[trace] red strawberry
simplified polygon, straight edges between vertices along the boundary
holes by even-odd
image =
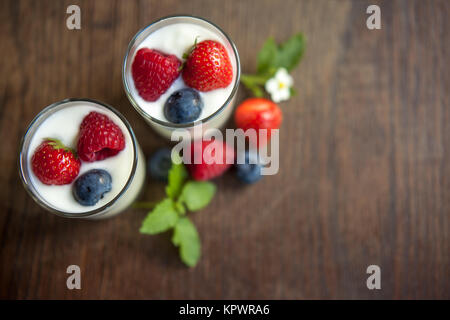
[[[77,176],[80,170],[81,163],[74,152],[70,149],[64,146],[59,140],[53,139],[47,139],[37,147],[31,159],[32,169],[34,173],[41,182],[47,185],[59,185],[70,184]]]
[[[181,61],[179,61],[175,55],[167,55],[159,51],[146,48],[138,49],[132,64],[132,74],[135,86],[140,96],[147,101],[156,101],[167,90],[180,74]]]
[[[105,159],[106,158],[114,156],[125,148],[125,139],[120,127],[113,122],[109,117],[104,114],[96,112],[90,112],[83,120],[80,126],[80,131],[77,149],[80,158],[84,161],[91,162]]]
[[[191,143],[191,164],[185,164],[193,179],[198,180],[207,180],[212,179],[221,175],[228,169],[231,167],[234,162],[234,150],[224,142],[219,140],[203,141],[204,140]],[[218,159],[215,159],[217,151],[217,155]],[[201,163],[194,163],[199,162]]]
[[[235,112],[235,121],[237,126],[245,131],[248,129],[253,129],[257,130],[258,141],[257,142],[258,146],[266,144],[271,135],[271,129],[279,129],[282,121],[282,113],[278,105],[267,99],[261,98],[250,98],[241,103],[237,108]],[[259,135],[259,129],[267,129],[267,135],[260,138]]]
[[[194,45],[193,51],[189,54],[183,69],[182,76],[184,81],[187,85],[200,91],[210,91],[215,89],[227,87],[232,81],[233,75],[233,71],[230,59],[224,46],[219,42],[211,40],[206,40]]]

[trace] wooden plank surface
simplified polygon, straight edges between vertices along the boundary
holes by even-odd
[[[0,4],[0,210],[0,298],[18,299],[35,298],[89,299],[96,298],[178,299],[243,298],[309,298],[450,298],[449,270],[450,156],[449,66],[450,46],[450,1],[301,1],[297,0],[159,1],[57,1],[7,0]],[[152,131],[132,108],[124,93],[121,80],[121,64],[128,42],[136,31],[157,18],[176,13],[186,13],[204,17],[221,26],[234,40],[240,53],[243,71],[254,71],[256,51],[269,35],[281,41],[298,31],[303,31],[308,40],[306,55],[294,74],[298,95],[283,105],[284,121],[281,132],[280,172],[253,186],[243,187],[230,174],[217,181],[219,192],[208,208],[192,215],[201,235],[204,257],[195,269],[187,269],[181,264],[168,234],[153,237],[140,235],[137,231],[146,212],[131,209],[116,218],[99,222],[66,220],[46,213],[35,204],[22,187],[17,171],[18,144],[26,126],[43,107],[67,97],[87,97],[104,101],[116,107],[129,119],[146,154],[167,143]],[[77,263],[82,269],[82,291],[66,289],[66,266]],[[365,27],[367,5],[374,3],[381,5],[382,29],[371,31]],[[81,7],[81,31],[71,31],[65,27],[66,9],[70,3]],[[372,264],[380,265],[382,273],[382,290],[366,289],[366,267]],[[144,198],[157,201],[163,194],[163,185],[149,182]],[[238,99],[243,100],[247,94],[242,87]]]

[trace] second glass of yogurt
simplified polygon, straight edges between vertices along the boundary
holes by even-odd
[[[240,64],[238,52],[232,40],[216,25],[202,18],[182,15],[161,18],[138,32],[131,41],[125,56],[122,71],[122,75],[125,92],[134,108],[139,112],[155,131],[165,137],[170,138],[173,131],[177,129],[186,129],[193,132],[195,127],[201,124],[203,131],[210,128],[221,128],[232,113],[240,76]],[[136,52],[142,48],[149,48],[157,50],[169,55],[175,55],[179,60],[183,60],[183,55],[195,44],[205,40],[212,40],[221,43],[228,53],[233,71],[233,77],[231,82],[227,87],[199,93],[204,105],[198,120],[187,123],[172,123],[164,116],[164,105],[168,98],[176,91],[186,87],[182,77],[178,77],[167,91],[160,96],[158,100],[151,102],[144,100],[139,94],[134,84],[131,68]]]
[[[19,173],[25,187],[34,200],[43,208],[57,215],[69,218],[103,218],[110,217],[123,211],[132,204],[139,194],[143,186],[145,178],[145,158],[129,123],[117,110],[101,102],[88,99],[67,99],[48,106],[38,114],[29,126],[22,140],[21,149],[19,157]],[[32,164],[33,157],[43,142],[51,138],[57,139],[72,151],[80,137],[80,127],[85,117],[93,113],[105,116],[123,133],[124,147],[119,153],[99,161],[89,162],[80,161],[81,165],[77,179],[83,175],[94,170],[102,170],[108,172],[111,178],[111,189],[101,197],[97,203],[88,206],[80,204],[73,196],[74,182],[58,185],[42,182],[33,169]],[[49,163],[60,167],[64,162],[56,159],[52,163],[51,154],[46,154]],[[102,123],[94,129],[98,132],[108,130]]]

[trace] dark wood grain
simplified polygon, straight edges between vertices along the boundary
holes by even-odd
[[[18,299],[139,298],[159,299],[208,298],[369,298],[450,298],[449,216],[450,208],[450,116],[449,106],[450,1],[255,1],[79,1],[33,1],[11,0],[0,3],[0,232],[0,298]],[[87,97],[104,101],[116,107],[129,119],[146,154],[165,144],[144,122],[127,101],[121,83],[121,64],[128,42],[137,30],[159,17],[177,13],[186,13],[204,17],[220,25],[234,40],[239,50],[244,71],[254,71],[256,51],[269,35],[283,41],[296,31],[304,32],[308,40],[306,55],[294,75],[299,94],[282,106],[284,114],[279,174],[250,187],[242,187],[231,174],[217,181],[219,193],[208,208],[192,215],[202,237],[203,257],[196,269],[187,269],[181,264],[168,235],[149,237],[137,233],[145,212],[131,209],[116,218],[99,222],[66,220],[46,213],[35,204],[22,187],[16,166],[19,141],[27,125],[44,106],[67,97]],[[65,27],[66,9],[69,4],[79,4],[82,11],[82,30],[72,32]],[[369,31],[365,25],[367,5],[378,2],[382,12],[382,30]],[[69,264],[79,264],[82,270],[82,290],[67,291],[65,270]],[[369,291],[366,287],[366,266],[378,264],[382,271],[382,290]],[[163,185],[149,182],[143,197],[157,201],[163,194]],[[242,87],[238,99],[245,99],[246,93]]]

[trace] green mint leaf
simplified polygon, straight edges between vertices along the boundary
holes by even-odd
[[[187,207],[191,211],[195,211],[200,210],[207,206],[211,201],[216,191],[216,187],[212,182],[208,182],[188,181],[184,186],[181,193],[179,200],[183,202]]]
[[[178,215],[174,207],[174,204],[171,198],[165,198],[150,212],[144,220],[140,229],[140,232],[146,234],[155,234],[163,232],[175,226],[178,220]]]
[[[305,39],[302,33],[298,33],[293,36],[284,43],[279,47],[277,56],[276,57],[275,67],[278,68],[285,67],[288,71],[292,71],[297,65],[300,61],[305,49]]]
[[[265,43],[262,48],[258,54],[257,59],[257,70],[258,74],[269,74],[271,69],[276,67],[276,63],[278,52],[278,47],[273,38],[269,38]]]
[[[177,164],[173,163],[171,169],[169,170],[168,177],[168,184],[166,187],[166,192],[167,196],[175,201],[178,197],[180,193],[184,183],[188,175],[187,171],[183,163]]]
[[[197,231],[194,225],[187,217],[184,217],[179,219],[175,226],[173,235],[172,239],[172,243],[179,248],[180,258],[186,265],[190,267],[194,267],[197,263],[200,257],[201,253],[201,245],[199,236]]]

